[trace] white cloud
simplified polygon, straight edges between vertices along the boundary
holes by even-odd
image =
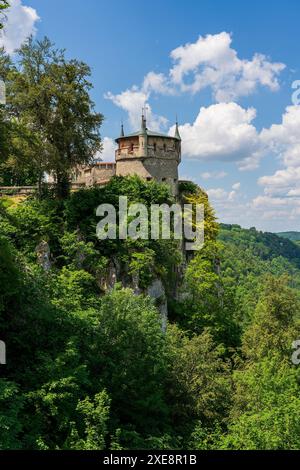
[[[97,152],[96,157],[97,159],[101,159],[103,161],[111,162],[115,161],[115,151],[117,147],[115,142],[112,138],[106,137],[104,137],[102,142],[103,146],[103,148],[101,152]]]
[[[209,199],[216,212],[217,216],[221,222],[228,223],[236,223],[246,227],[254,225],[257,221],[256,217],[254,216],[255,212],[247,200],[246,196],[243,194],[238,194],[234,191],[227,191],[222,188],[217,188],[208,190]]]
[[[148,93],[153,91],[154,92],[162,94],[174,94],[175,90],[171,88],[166,77],[163,73],[156,73],[152,71],[151,70],[144,78],[142,89],[144,92]]]
[[[261,138],[268,147],[275,155],[279,155],[283,168],[270,175],[261,176],[258,180],[258,184],[263,187],[264,192],[264,196],[259,196],[253,200],[253,206],[264,211],[264,215],[272,219],[272,213],[274,218],[278,217],[273,210],[274,207],[285,211],[285,218],[290,219],[299,218],[300,212],[300,137],[299,133],[300,125],[300,106],[290,106],[286,108],[280,124],[274,124],[268,129],[264,129],[261,134]]]
[[[139,87],[135,86],[118,94],[107,93],[106,97],[128,113],[130,125],[135,130],[140,127],[140,118],[142,106],[148,105],[147,121],[148,127],[154,130],[163,130],[167,123],[167,118],[153,114],[149,101],[154,94],[171,95],[182,93],[196,93],[205,88],[210,88],[217,103],[206,107],[201,107],[194,122],[187,122],[179,127],[182,140],[182,157],[196,160],[229,161],[236,162],[240,170],[250,170],[258,167],[260,159],[268,153],[280,158],[283,168],[279,169],[272,175],[261,177],[258,182],[263,189],[263,194],[258,196],[251,201],[240,191],[241,186],[239,182],[232,185],[231,191],[220,188],[213,188],[208,190],[209,197],[224,221],[236,221],[247,226],[256,224],[258,220],[272,220],[273,226],[283,220],[298,220],[300,212],[300,107],[291,106],[286,109],[281,122],[259,132],[254,125],[256,110],[252,108],[245,109],[234,101],[255,92],[261,85],[275,92],[279,87],[279,75],[286,65],[273,62],[264,55],[255,53],[251,59],[240,58],[233,48],[231,34],[223,33],[201,37],[195,42],[180,46],[171,52],[172,65],[166,74],[153,72],[147,74]],[[200,175],[203,180],[220,179],[226,176],[226,171],[206,171]],[[169,136],[174,134],[174,125],[169,130]]]
[[[222,188],[213,188],[207,190],[208,197],[215,201],[226,200],[228,199],[228,192],[226,191]]]
[[[232,190],[231,191],[227,191],[222,188],[217,188],[209,189],[208,188],[207,193],[212,202],[217,204],[221,203],[226,204],[227,202],[231,202],[235,200],[237,193],[240,187],[240,183],[236,183],[238,184],[232,186]]]
[[[181,91],[188,91],[194,93],[211,86],[214,98],[218,101],[230,101],[254,92],[258,85],[267,86],[270,90],[275,91],[279,88],[278,77],[279,73],[284,69],[285,65],[281,63],[273,63],[268,60],[266,56],[256,53],[251,60],[241,59],[238,57],[237,53],[231,46],[232,38],[230,34],[226,32],[222,32],[214,35],[210,34],[204,37],[200,36],[195,43],[188,43],[175,49],[171,53],[171,57],[175,63],[170,72],[170,82],[180,87]]]
[[[299,167],[288,167],[284,169],[276,171],[273,175],[265,176],[260,177],[258,181],[259,185],[264,186],[264,191],[266,195],[285,195],[292,189],[300,189],[300,161],[299,163]]]
[[[204,172],[200,174],[201,178],[205,180],[214,179],[221,179],[227,176],[227,173],[224,171],[215,171],[211,172]]]
[[[300,188],[296,188],[298,189],[292,189],[288,191],[287,196],[296,197],[300,197]]]
[[[28,37],[35,34],[36,30],[35,25],[39,18],[38,14],[34,8],[22,4],[21,0],[10,0],[10,6],[7,12],[7,20],[4,29],[0,34],[0,47],[4,47],[5,51],[9,54],[13,54],[15,50],[19,48]]]
[[[165,117],[156,115],[152,111],[151,107],[148,102],[149,93],[141,90],[135,86],[130,89],[128,89],[121,93],[115,95],[109,92],[104,96],[111,101],[116,105],[128,113],[129,122],[132,130],[139,130],[141,123],[141,116],[142,110],[146,105],[147,117],[147,126],[155,131],[159,131],[161,128],[166,126],[168,121]]]
[[[256,116],[256,112],[254,108],[245,109],[235,103],[220,103],[212,105],[206,108],[202,106],[194,124],[187,123],[179,127],[180,134],[182,139],[182,152],[184,156],[195,159],[200,159],[228,161],[237,161],[241,168],[255,168],[261,153],[261,145],[259,136],[254,125],[250,124]],[[174,126],[170,129],[169,134],[172,135],[174,131]]]
[[[274,197],[274,198],[270,196],[260,196],[262,195],[255,197],[252,202],[253,206],[254,207],[259,208],[265,210],[271,207],[271,208],[278,207],[282,207],[286,206],[287,202],[284,198]]]
[[[289,227],[289,223],[293,222],[295,228],[295,221],[299,228],[300,202],[299,197],[281,197],[264,195],[262,196],[260,195],[253,199],[251,206],[252,206],[252,211],[255,216],[257,220],[266,220],[271,221],[275,224],[277,224],[279,230],[283,227]]]
[[[288,167],[296,167],[300,166],[300,135],[299,131],[300,127],[300,106],[288,106],[283,115],[281,124],[274,124],[268,129],[264,129],[262,132],[262,138],[271,149],[282,157],[283,163]]]
[[[261,176],[258,180],[258,185],[263,188],[263,193],[255,197],[245,205],[245,211],[248,215],[249,220],[252,220],[254,225],[259,222],[261,226],[266,222],[267,227],[272,226],[273,230],[292,229],[299,228],[300,204],[300,137],[299,133],[300,125],[300,106],[288,106],[283,114],[281,123],[271,125],[269,129],[263,129],[259,135],[262,151],[267,152],[273,157],[277,158],[282,167],[270,175]],[[222,214],[222,218],[232,214],[232,206],[226,203],[226,198],[215,202],[216,207]],[[242,220],[244,220],[244,210],[242,205],[240,215]],[[237,185],[233,185],[231,189],[238,190]]]
[[[185,123],[179,127],[182,143],[182,153],[184,157],[193,159],[227,161],[236,161],[240,170],[248,170],[256,168],[263,153],[263,147],[260,136],[252,122],[256,116],[256,110],[252,108],[245,109],[236,103],[219,103],[206,107],[201,107],[197,117],[193,123]],[[160,131],[166,127],[168,121],[165,117],[154,114],[148,102],[149,94],[134,87],[116,95],[109,92],[106,97],[123,110],[128,112],[129,122],[133,131],[140,128],[142,108],[146,105],[147,111],[147,127],[155,131]],[[225,177],[227,172],[206,172],[201,175],[205,179],[213,178],[217,179]],[[174,135],[175,127],[173,126],[168,130],[169,135]]]
[[[135,86],[118,94],[108,93],[104,96],[128,113],[130,125],[134,130],[139,127],[141,109],[147,101],[148,109],[148,126],[154,130],[161,130],[167,125],[167,118],[153,114],[149,102],[152,94],[172,95],[184,92],[189,92],[193,94],[207,87],[211,87],[213,98],[218,102],[229,102],[254,92],[260,84],[275,92],[279,87],[278,76],[285,66],[284,64],[271,62],[264,55],[256,53],[251,60],[239,58],[236,51],[231,47],[232,38],[228,32],[222,32],[214,35],[200,36],[196,42],[183,45],[171,51],[170,55],[173,62],[167,74],[150,71],[144,78],[140,86]],[[253,167],[253,158],[244,165],[246,169]]]
[[[268,129],[264,129],[261,133],[261,138],[271,154],[275,156],[279,156],[283,168],[276,171],[271,175],[261,176],[258,180],[258,184],[263,187],[264,194],[253,199],[252,203],[253,207],[257,212],[257,216],[263,219],[277,221],[285,224],[295,220],[298,225],[300,213],[300,135],[299,131],[300,127],[300,106],[288,106],[284,113],[280,124],[274,124]]]
[[[236,222],[246,226],[259,224],[260,228],[270,229],[281,231],[284,226],[286,230],[299,229],[300,211],[300,137],[299,133],[300,125],[300,106],[291,106],[286,108],[280,124],[273,124],[269,129],[265,129],[257,136],[261,153],[269,153],[270,157],[277,158],[282,167],[270,175],[261,176],[258,180],[258,184],[263,188],[263,193],[254,197],[252,201],[241,203],[243,195],[232,194],[219,188],[208,191],[213,204],[223,221]],[[231,187],[234,192],[240,191],[240,186],[236,183]]]

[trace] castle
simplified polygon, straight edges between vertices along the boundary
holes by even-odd
[[[148,130],[145,117],[146,116],[142,115],[141,122],[141,128],[137,132],[125,135],[123,125],[121,127],[121,132],[119,137],[115,141],[118,146],[115,152],[115,162],[94,162],[90,165],[77,167],[73,177],[73,185],[83,186],[104,185],[115,175],[119,176],[136,175],[149,181],[154,180],[168,184],[171,188],[173,194],[176,195],[178,190],[178,166],[181,160],[181,140],[178,128],[178,123],[176,122],[174,137]]]

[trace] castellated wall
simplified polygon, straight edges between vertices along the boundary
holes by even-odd
[[[92,186],[96,184],[104,184],[108,182],[116,173],[116,164],[112,162],[97,162],[92,165],[81,166],[76,169],[73,181],[79,184],[83,184],[87,186]]]
[[[155,134],[150,135],[145,133],[137,133],[133,135],[124,136],[117,139],[118,144],[118,148],[115,153],[115,163],[111,162],[97,162],[90,165],[78,166],[74,172],[73,177],[73,186],[89,186],[106,184],[114,175],[122,176],[137,175],[147,180],[154,180],[165,183],[170,185],[173,194],[176,195],[178,188],[178,167],[181,157],[181,147],[179,139]]]
[[[154,179],[160,182],[168,181],[173,183],[177,183],[178,177],[177,164],[178,166],[177,160],[173,159],[165,160],[155,157],[148,158],[142,157],[133,157],[132,159],[120,160],[117,163],[117,169],[116,174],[122,176],[132,175],[135,174],[141,177],[149,180]]]
[[[139,136],[129,138],[129,137],[124,138],[124,139],[120,138],[119,144],[118,148],[115,153],[115,157],[116,161],[122,156],[123,157],[127,156],[130,157],[136,156],[140,156]]]
[[[176,193],[178,181],[178,166],[180,159],[180,143],[175,139],[165,137],[147,137],[147,148],[145,148],[145,141],[144,136],[140,136],[140,138],[136,137],[131,139],[127,138],[119,142],[119,147],[116,151],[116,160],[117,164],[116,171],[117,175],[125,176],[135,174],[148,180],[154,179],[159,182],[165,182],[171,186],[173,193]]]

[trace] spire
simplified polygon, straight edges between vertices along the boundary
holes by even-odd
[[[123,121],[121,121],[121,128],[120,137],[124,137],[124,130]]]
[[[181,140],[181,139],[178,126],[178,122],[177,115],[176,116],[176,122],[175,129],[175,133],[174,137],[180,140]]]
[[[141,124],[141,128],[140,133],[145,134],[147,130],[146,125],[146,120],[144,114],[144,108],[142,109]]]

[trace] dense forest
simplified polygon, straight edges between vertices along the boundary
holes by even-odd
[[[237,225],[219,225],[205,192],[192,183],[180,185],[179,200],[205,205],[205,245],[193,255],[186,258],[177,240],[99,240],[96,236],[96,207],[102,203],[117,204],[119,195],[127,195],[130,201],[147,205],[175,202],[167,185],[144,181],[136,177],[115,177],[104,187],[93,187],[72,193],[70,171],[78,164],[89,163],[102,146],[100,131],[103,116],[95,111],[90,95],[90,68],[84,63],[66,58],[64,51],[56,50],[48,39],[38,42],[29,39],[21,48],[14,63],[2,50],[0,57],[0,75],[7,85],[7,105],[0,105],[0,175],[3,186],[36,185],[35,193],[27,197],[8,195],[0,197],[0,340],[6,343],[7,364],[0,366],[0,449],[299,449],[300,427],[300,387],[298,366],[292,362],[292,343],[299,338],[300,247],[292,241],[267,233],[243,229]],[[165,299],[148,296],[149,287],[157,278],[163,284]],[[162,325],[161,304],[167,301],[168,325]],[[44,174],[50,172],[57,178],[52,188],[44,182]],[[113,283],[109,276],[113,264],[116,275]]]
[[[292,231],[290,232],[281,232],[277,233],[277,235],[283,238],[286,238],[290,240],[295,242],[298,245],[300,245],[300,232]]]
[[[102,201],[112,201],[125,191],[131,199],[149,203],[168,199],[167,187],[131,178],[114,178],[105,188],[86,189],[73,194],[62,202],[48,196],[42,199],[30,198],[24,201],[1,198],[0,300],[1,336],[7,345],[7,363],[0,382],[0,444],[2,449],[105,449],[169,448],[212,449],[299,449],[299,371],[291,362],[292,342],[299,337],[299,305],[300,247],[273,235],[226,225],[218,227],[207,201],[207,238],[204,248],[196,254],[187,266],[177,300],[172,297],[172,268],[180,262],[180,253],[170,241],[98,241],[95,235],[95,205]],[[161,275],[169,296],[169,319],[166,332],[162,331],[160,315],[154,301],[144,294],[134,295],[132,290],[118,282],[111,290],[104,291],[99,280],[111,258],[118,259],[127,276],[138,270],[142,287],[146,287],[154,275]],[[51,266],[48,270],[38,262],[36,247],[42,239],[51,247]]]

